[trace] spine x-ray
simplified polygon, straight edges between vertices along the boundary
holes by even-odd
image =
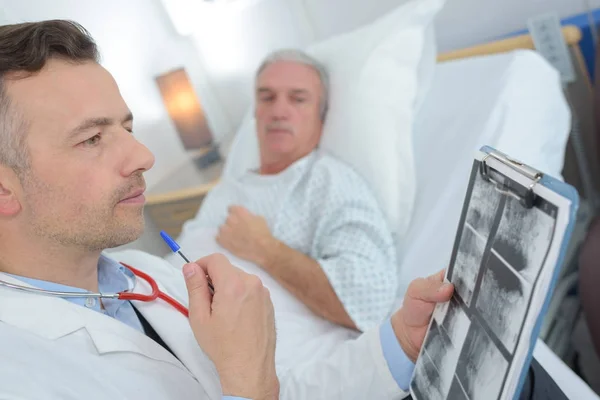
[[[568,199],[540,185],[530,185],[517,179],[518,173],[497,163],[495,170],[496,180],[487,180],[482,174],[482,157],[475,160],[449,266],[445,278],[455,284],[455,293],[450,302],[437,307],[417,363],[411,385],[411,393],[415,399],[491,400],[496,399],[512,399],[516,397],[523,372],[529,365],[531,350],[535,343],[537,326],[557,269],[571,205]],[[508,190],[500,183],[510,181],[512,187],[536,192],[534,203],[527,205],[515,191]]]

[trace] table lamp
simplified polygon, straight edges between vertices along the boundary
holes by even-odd
[[[161,74],[155,78],[164,104],[180,138],[185,149],[190,151],[193,159],[199,167],[205,167],[220,159],[218,150],[214,144],[211,130],[207,122],[206,116],[185,69],[179,68]]]

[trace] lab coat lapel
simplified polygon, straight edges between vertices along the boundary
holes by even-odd
[[[0,292],[0,320],[6,323],[50,340],[58,340],[72,334],[85,330],[93,343],[99,355],[115,352],[134,352],[159,361],[164,361],[185,370],[180,362],[161,346],[142,333],[110,317],[59,298],[34,294],[1,287]],[[5,274],[0,273],[0,279],[7,282],[29,287],[30,286]]]
[[[158,361],[169,363],[183,370],[187,369],[175,357],[160,345],[142,333],[108,316],[100,315],[98,317],[86,318],[86,329],[93,341],[99,354],[104,354],[116,352],[135,352]],[[91,310],[83,309],[88,312],[85,314],[98,313]]]
[[[38,295],[7,288],[0,286],[0,320],[11,325],[31,332],[46,339],[55,340],[70,334],[85,327],[84,320],[72,305],[64,300],[56,298]],[[27,287],[32,287],[3,273],[0,273],[0,279],[9,283]]]
[[[220,398],[222,391],[218,374],[213,363],[201,349],[196,341],[190,326],[189,319],[162,300],[158,300],[149,303],[139,302],[132,302],[165,343],[196,378],[209,395],[210,398]],[[183,276],[180,272],[173,274],[174,269],[165,273],[164,269],[157,269],[145,267],[144,271],[155,279],[160,289],[187,307],[188,302],[184,297],[187,293]],[[149,285],[141,279],[137,279],[134,291],[138,293],[149,293],[151,290]]]

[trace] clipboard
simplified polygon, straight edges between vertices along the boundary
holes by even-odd
[[[414,400],[435,399],[470,400],[518,399],[527,375],[536,341],[564,260],[575,222],[579,201],[578,193],[573,187],[486,145],[475,156],[450,262],[446,272],[446,280],[455,284],[455,292],[450,302],[437,305],[415,367],[410,388]]]

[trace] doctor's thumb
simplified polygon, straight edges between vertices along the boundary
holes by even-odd
[[[207,320],[210,315],[211,309],[212,297],[210,293],[207,278],[201,267],[194,263],[190,263],[183,266],[183,272],[189,297],[189,313],[191,319],[200,318],[200,320]]]

